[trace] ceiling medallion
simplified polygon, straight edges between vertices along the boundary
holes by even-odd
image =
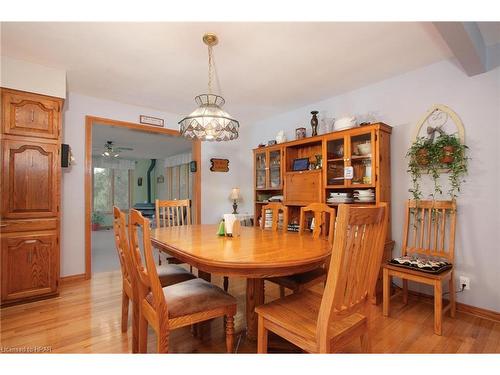
[[[212,47],[218,43],[218,39],[216,35],[212,33],[208,33],[203,36],[203,41],[208,47],[208,94],[202,94],[195,97],[195,101],[199,107],[179,122],[180,128],[180,132],[184,137],[192,139],[198,139],[202,141],[228,141],[238,138],[239,122],[231,117],[229,114],[222,109],[225,101],[221,96],[212,94],[212,76],[213,68]]]

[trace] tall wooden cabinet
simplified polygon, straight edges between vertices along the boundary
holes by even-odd
[[[318,201],[335,207],[339,203],[329,203],[328,198],[337,193],[353,194],[355,190],[373,190],[375,198],[372,202],[354,202],[349,204],[362,205],[384,202],[391,203],[390,144],[391,127],[382,123],[372,124],[279,144],[279,145],[254,149],[255,173],[255,193],[254,222],[258,225],[263,203],[267,204],[270,197],[283,195],[282,201],[288,208],[289,224],[298,219],[301,207]],[[270,165],[270,152],[281,154],[280,164],[274,166],[282,175],[282,184],[269,185]],[[293,164],[297,159],[308,159],[311,164],[317,164],[321,159],[321,167],[309,170],[294,171]],[[389,222],[383,261],[390,260],[394,243],[391,236],[391,226]],[[378,296],[381,296],[381,273],[377,287]],[[345,174],[346,170],[351,172],[351,176]]]
[[[60,190],[61,168],[60,158],[61,140],[61,114],[63,99],[2,88],[0,90],[2,111],[1,124],[1,163],[2,167],[0,188],[2,197],[0,213],[1,259],[1,304],[5,305],[58,294],[60,259]]]

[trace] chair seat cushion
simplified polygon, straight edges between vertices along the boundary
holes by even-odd
[[[185,281],[190,280],[195,278],[195,276],[181,266],[176,265],[172,264],[165,264],[160,266],[157,266],[157,270],[161,285],[164,287],[176,284]]]
[[[434,257],[429,257],[410,255],[412,256],[403,256],[395,258],[390,260],[390,264],[396,266],[433,274],[438,274],[452,268],[452,264],[445,259]]]
[[[237,301],[234,297],[225,292],[220,288],[202,279],[196,278],[163,288],[163,292],[166,300],[170,319],[182,316],[229,306],[234,305],[235,310]],[[152,303],[152,295],[150,292],[146,299],[149,303]]]
[[[306,289],[318,283],[326,281],[326,270],[322,267],[310,271],[292,275],[288,276],[268,278],[267,280],[275,283],[281,286],[285,287],[294,291],[300,290],[301,288]]]

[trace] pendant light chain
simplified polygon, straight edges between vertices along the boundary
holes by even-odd
[[[208,47],[208,66],[209,64],[208,71],[208,93],[211,94],[212,94],[212,82],[213,58],[212,47],[210,44]]]

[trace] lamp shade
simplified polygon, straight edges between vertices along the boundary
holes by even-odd
[[[203,141],[226,141],[236,139],[238,136],[239,123],[223,110],[224,100],[221,96],[210,94],[204,94],[196,97],[195,100],[199,107],[188,116],[183,119],[179,122],[180,128],[180,133],[187,138],[194,139],[199,139]]]
[[[230,199],[233,200],[239,200],[241,198],[240,193],[240,189],[238,188],[233,188],[230,195]]]

